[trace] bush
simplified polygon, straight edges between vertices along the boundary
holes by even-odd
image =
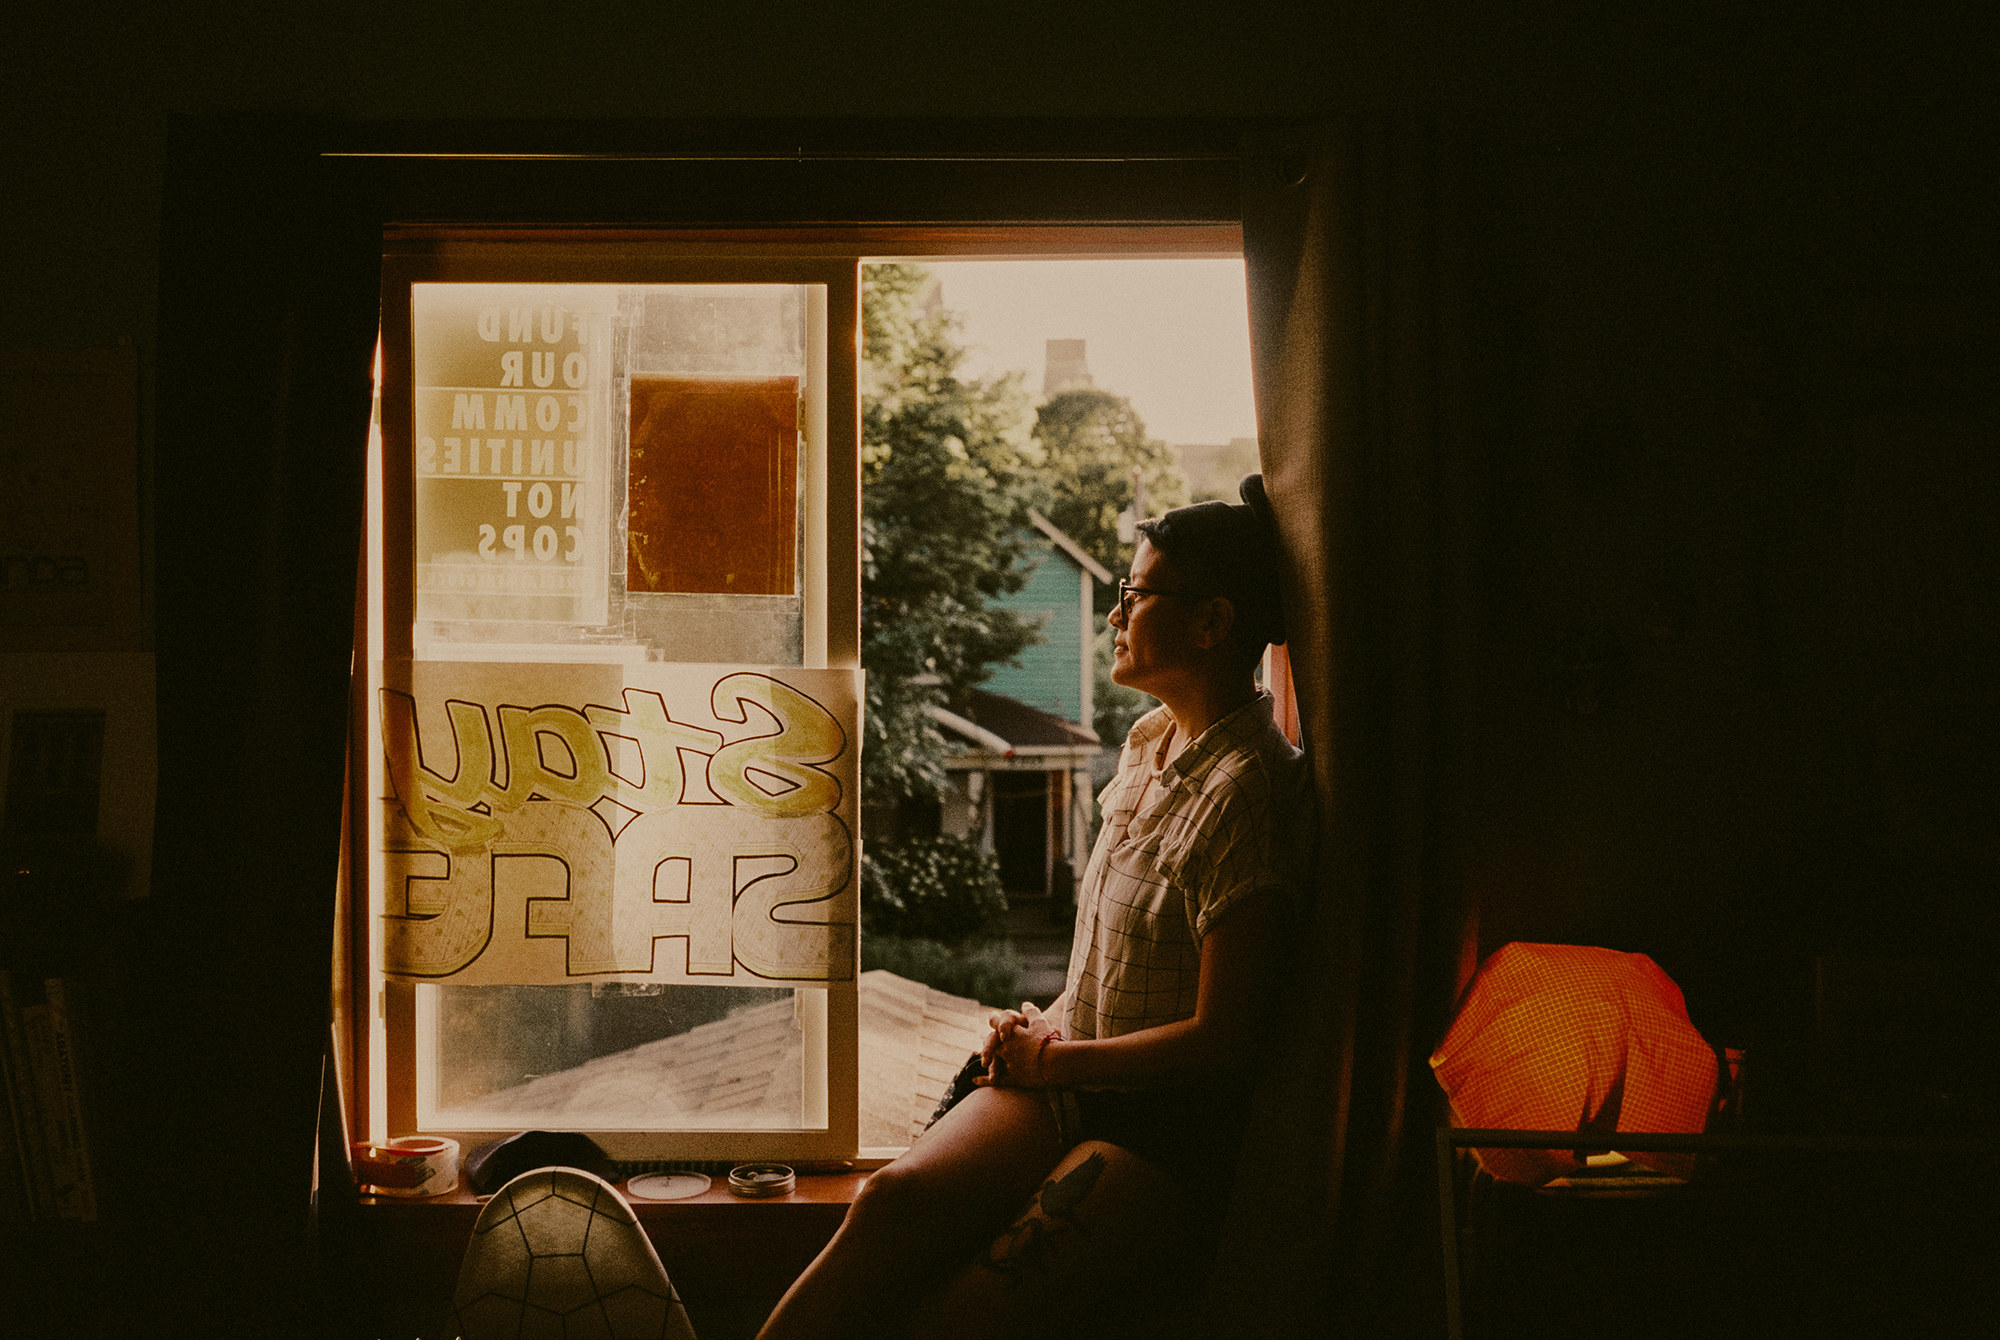
[[[871,934],[936,941],[953,946],[999,933],[1008,904],[1001,886],[997,859],[964,839],[942,836],[875,845],[865,856],[862,874],[862,909],[864,928]]]
[[[863,934],[861,949],[862,970],[883,969],[949,994],[973,998],[986,1005],[999,1008],[1018,1006],[1021,959],[1010,942],[986,941],[956,949],[932,939]]]

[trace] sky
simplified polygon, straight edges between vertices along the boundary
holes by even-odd
[[[941,279],[943,305],[962,314],[964,337],[971,349],[965,371],[980,376],[1016,368],[1027,373],[1027,390],[1039,400],[1047,338],[1087,339],[1087,362],[1096,386],[1128,396],[1152,436],[1173,445],[1218,444],[1255,435],[1244,275],[1242,260],[953,261],[926,260]]]

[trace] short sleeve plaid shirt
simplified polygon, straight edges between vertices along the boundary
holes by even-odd
[[[1224,912],[1258,891],[1296,887],[1298,865],[1307,848],[1304,757],[1277,730],[1268,693],[1217,721],[1163,768],[1157,762],[1174,724],[1168,709],[1158,708],[1135,724],[1125,743],[1117,773],[1099,797],[1104,822],[1080,888],[1078,914],[1067,978],[1069,1001],[1062,1031],[1073,1039],[1112,1037],[1192,1017],[1196,1007],[1202,937]]]

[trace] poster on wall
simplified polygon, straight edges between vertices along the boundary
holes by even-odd
[[[497,623],[601,624],[606,620],[609,549],[609,422],[611,291],[601,286],[505,284],[416,284],[412,291],[412,337],[416,602],[418,619]]]
[[[613,980],[764,987],[850,981],[855,974],[859,671],[783,667],[447,662],[386,664],[379,705],[384,769],[378,828],[382,860],[383,972],[396,977],[472,985],[541,985]]]

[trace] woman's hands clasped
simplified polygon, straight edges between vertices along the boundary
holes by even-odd
[[[1047,1072],[1048,1050],[1063,1036],[1033,1002],[1025,1002],[1020,1010],[996,1010],[988,1018],[990,1033],[979,1053],[988,1073],[976,1081],[981,1086],[1044,1088],[1054,1085]]]

